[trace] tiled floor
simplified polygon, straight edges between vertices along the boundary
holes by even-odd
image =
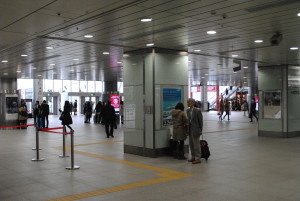
[[[187,161],[177,160],[170,157],[148,158],[123,153],[123,141],[122,126],[117,129],[114,138],[106,138],[103,125],[83,124],[83,117],[79,115],[74,117],[75,144],[80,146],[75,146],[75,164],[82,167],[78,170],[66,170],[65,166],[70,166],[70,158],[59,158],[58,155],[62,154],[62,150],[56,148],[62,146],[62,135],[51,133],[40,133],[40,156],[46,160],[32,163],[31,159],[36,157],[36,152],[30,149],[35,146],[35,128],[29,128],[25,130],[0,130],[0,201],[30,201],[48,200],[68,196],[64,200],[100,201],[104,200],[129,201],[204,201],[208,200],[213,201],[296,201],[300,200],[300,138],[282,139],[257,137],[257,122],[250,123],[248,118],[241,112],[233,112],[230,121],[219,121],[215,112],[205,112],[204,117],[204,138],[208,141],[212,155],[207,163],[193,165]],[[51,127],[59,126],[58,116],[52,116],[50,120]],[[70,135],[66,140],[68,146],[70,143]]]

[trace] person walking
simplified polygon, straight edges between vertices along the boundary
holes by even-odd
[[[46,101],[47,100],[44,100],[41,105],[42,117],[42,127],[44,128],[48,128],[49,124],[48,115],[49,117],[49,106]]]
[[[183,103],[179,102],[175,107],[175,108],[176,109],[171,112],[173,124],[173,150],[174,158],[176,158],[180,160],[185,160],[186,158],[184,155],[184,141],[187,137],[188,120],[184,111],[184,107]]]
[[[72,122],[72,118],[70,112],[71,112],[70,109],[70,105],[69,101],[65,101],[64,109],[61,114],[60,119],[62,122],[63,128],[64,126],[64,131],[66,131],[66,127],[68,127],[70,130],[70,132],[74,132],[74,131],[70,125],[70,124],[74,123]]]
[[[90,102],[91,101],[87,101],[85,104],[84,110],[85,118],[85,123],[90,123],[90,119],[92,115],[92,106]]]
[[[221,118],[221,120],[225,118],[227,115],[228,117],[228,122],[230,119],[229,120],[230,112],[230,103],[227,98],[226,100],[225,98],[225,103],[224,108],[225,110],[225,114],[223,118]]]
[[[186,112],[187,114],[189,125],[189,144],[191,152],[191,159],[187,161],[192,162],[192,164],[196,164],[201,163],[201,157],[200,138],[201,134],[202,136],[203,122],[203,118],[202,113],[200,109],[194,107],[195,101],[193,98],[189,98],[187,101],[188,108]]]
[[[95,123],[99,124],[101,120],[101,113],[102,109],[103,105],[102,107],[102,103],[103,102],[99,101],[96,106],[95,109]]]
[[[224,102],[222,98],[220,101],[220,107],[219,120],[222,120],[222,118],[224,111]]]
[[[253,122],[253,115],[255,117],[258,122],[258,118],[256,114],[256,105],[255,98],[253,98],[251,102],[250,111],[250,112],[249,116],[251,120],[249,121],[252,122]]]
[[[74,111],[74,115],[77,115],[77,101],[76,99],[73,105]]]
[[[106,131],[107,138],[109,138],[109,136],[114,137],[113,132],[114,132],[114,128],[116,125],[116,116],[114,107],[112,106],[110,101],[107,101],[107,102],[103,109],[103,115],[105,127],[105,131]]]

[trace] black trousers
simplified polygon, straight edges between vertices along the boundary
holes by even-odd
[[[113,136],[114,126],[114,124],[107,124],[106,122],[105,126],[105,130],[107,135],[107,138],[109,138],[109,136]]]
[[[47,115],[43,117],[42,118],[42,124],[43,128],[48,128],[49,124],[48,115]],[[46,125],[44,124],[47,123]]]

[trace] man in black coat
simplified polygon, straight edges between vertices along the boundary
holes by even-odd
[[[42,117],[42,127],[44,128],[48,128],[49,124],[48,116],[49,114],[49,106],[46,102],[46,100],[44,100],[41,105]],[[46,127],[45,125],[45,120],[47,123]]]
[[[105,127],[106,132],[107,136],[108,139],[110,137],[108,136],[114,137],[113,133],[115,125],[116,125],[116,116],[114,107],[112,106],[110,101],[107,101],[107,102],[103,109],[103,115]]]

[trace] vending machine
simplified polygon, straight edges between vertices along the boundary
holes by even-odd
[[[18,90],[0,90],[0,101],[1,99],[0,106],[0,126],[6,126],[13,125],[17,125],[18,121],[18,117],[19,95]]]

